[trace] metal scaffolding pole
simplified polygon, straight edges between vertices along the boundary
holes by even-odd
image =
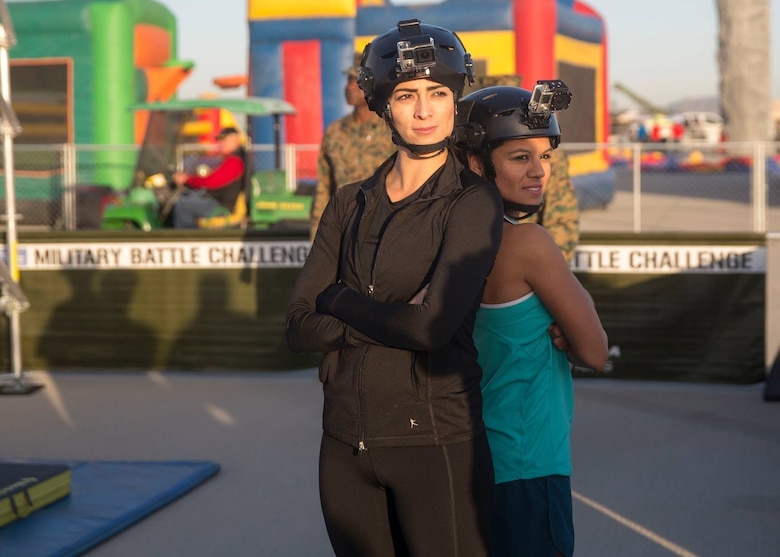
[[[2,285],[2,297],[0,297],[0,307],[7,315],[9,322],[10,345],[11,383],[0,385],[0,394],[27,394],[38,389],[41,385],[26,383],[22,374],[19,313],[27,308],[29,304],[18,284],[19,278],[17,247],[13,139],[22,129],[17,117],[11,106],[10,74],[8,50],[17,42],[10,16],[4,1],[0,1],[0,130],[3,143],[6,213],[6,250],[7,268],[0,273],[0,281]]]

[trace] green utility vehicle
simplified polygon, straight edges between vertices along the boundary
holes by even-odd
[[[105,206],[101,223],[102,230],[117,230],[138,229],[146,231],[170,226],[170,212],[176,200],[185,186],[176,186],[172,180],[173,173],[178,169],[197,168],[198,173],[208,173],[213,160],[207,153],[188,154],[186,147],[192,144],[194,138],[187,134],[188,125],[197,124],[199,110],[220,109],[247,116],[246,165],[244,194],[240,196],[232,212],[224,210],[199,221],[199,226],[206,228],[265,228],[308,229],[312,198],[311,188],[299,188],[281,166],[280,129],[279,116],[295,114],[295,108],[284,100],[265,97],[240,98],[175,100],[166,102],[133,105],[132,110],[149,110],[149,120],[130,187],[114,201]],[[267,169],[256,170],[252,139],[252,117],[271,116],[274,125],[273,166]]]

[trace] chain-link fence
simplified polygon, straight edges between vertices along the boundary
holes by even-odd
[[[581,230],[596,232],[759,232],[780,231],[780,143],[750,143],[686,144],[673,143],[602,145],[565,144],[561,147],[573,158],[572,171],[576,172],[577,157],[597,150],[605,152],[610,167],[603,177],[612,181],[614,194],[608,205],[581,212]],[[586,176],[585,188],[580,188],[575,177],[575,189],[581,201],[588,193]]]
[[[748,232],[780,231],[780,143],[758,142],[754,143],[686,144],[673,143],[591,144],[563,144],[561,148],[567,152],[576,192],[581,206],[581,226],[583,231],[604,232],[614,231],[629,232],[655,231]],[[18,225],[19,229],[68,230],[99,228],[102,209],[134,183],[138,154],[136,146],[66,145],[18,145],[14,147],[14,180]],[[314,191],[318,145],[284,145],[278,150],[272,145],[255,145],[252,151],[255,170],[280,168],[286,171],[286,188],[308,195]],[[201,145],[183,146],[173,169],[160,162],[160,172],[182,169],[193,172],[216,157]],[[5,217],[5,176],[0,177],[1,209]]]

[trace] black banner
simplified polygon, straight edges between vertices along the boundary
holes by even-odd
[[[691,244],[657,242],[652,244],[583,245],[574,263],[575,273],[592,296],[608,336],[612,354],[611,367],[605,375],[575,367],[575,376],[604,376],[616,378],[702,382],[745,383],[761,382],[765,379],[765,288],[766,248],[755,243],[741,244],[712,242]]]

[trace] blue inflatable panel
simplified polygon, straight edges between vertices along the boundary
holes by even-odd
[[[265,42],[292,41],[318,39],[340,40],[349,37],[353,37],[355,33],[355,22],[353,18],[304,18],[298,19],[292,18],[280,20],[249,20],[249,31],[251,42]]]
[[[453,30],[459,33],[470,31],[513,30],[513,3],[508,0],[483,0],[476,2],[469,0],[449,0],[443,3],[427,6],[370,6],[359,8],[357,16],[357,34],[366,36],[377,35],[395,27],[398,21],[416,18],[422,22]]]
[[[590,174],[575,176],[571,178],[573,188],[578,201],[579,209],[582,211],[592,209],[602,209],[608,206],[612,201],[614,197],[616,186],[616,175],[614,170],[610,169],[604,172],[595,172]]]
[[[585,42],[601,44],[604,36],[604,29],[601,20],[591,16],[578,13],[565,9],[559,9],[557,13],[558,18],[557,23],[557,31],[561,34]]]
[[[1,549],[2,556],[47,557],[67,557],[80,555],[190,491],[219,471],[219,464],[209,461],[77,461],[71,462],[34,461],[43,464],[65,464],[71,468],[71,492],[69,496],[23,519],[18,520],[0,529]]]

